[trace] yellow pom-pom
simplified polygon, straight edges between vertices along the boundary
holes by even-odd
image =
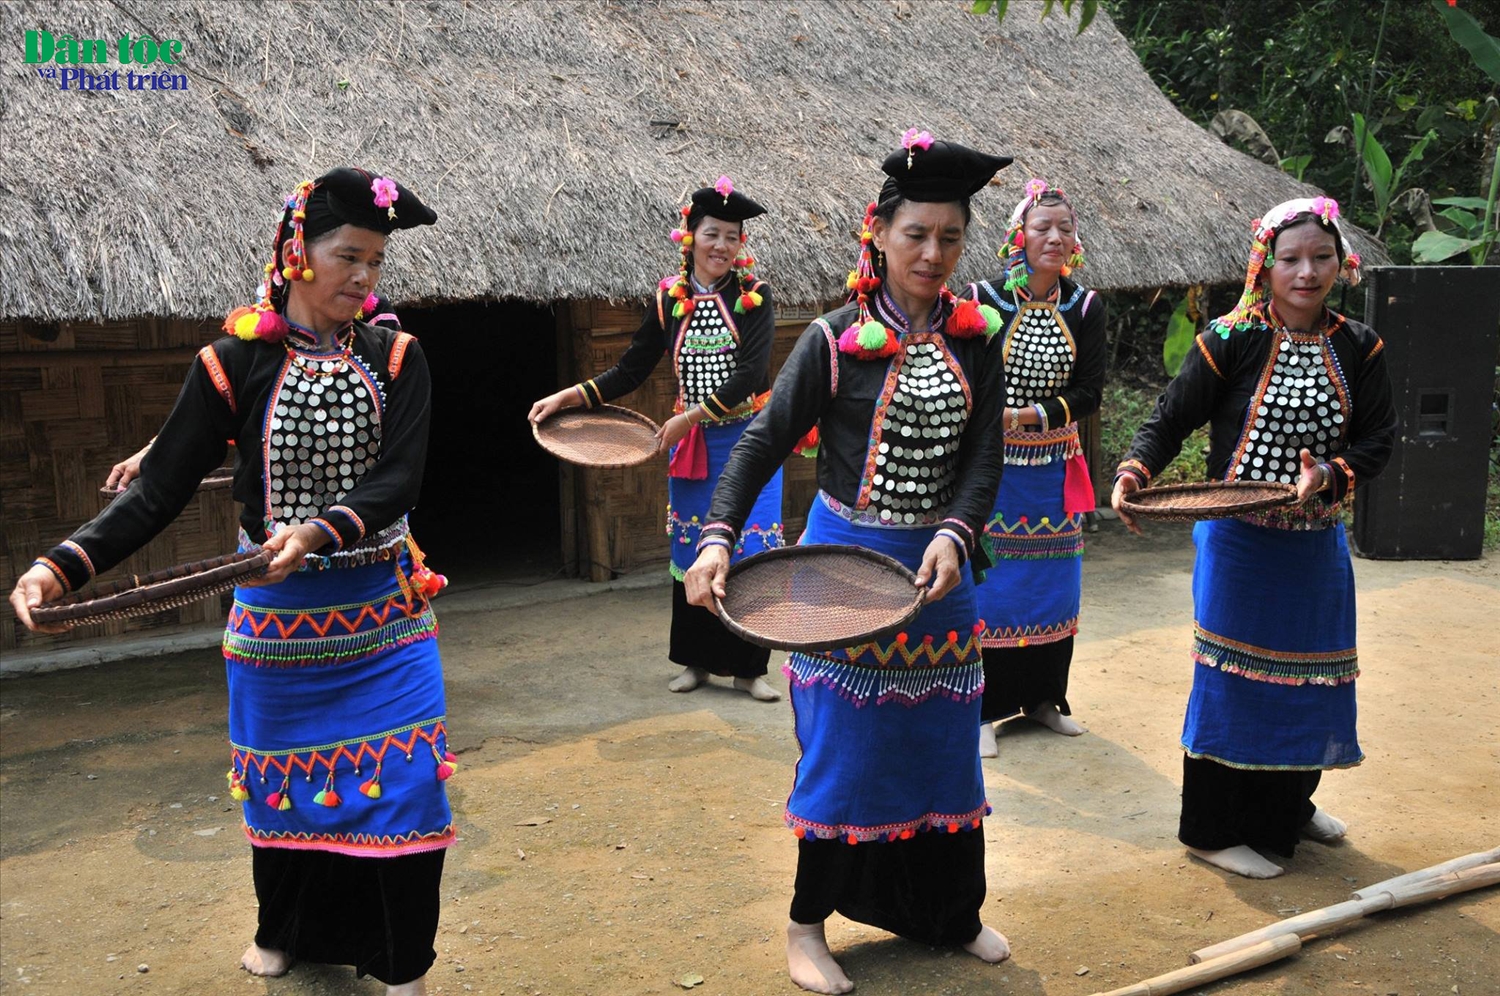
[[[252,311],[237,318],[233,324],[233,334],[237,337],[248,340],[256,338],[256,330],[259,320],[259,314]]]
[[[681,244],[685,247],[690,247],[694,241],[694,236],[690,233],[683,235]]]
[[[264,272],[268,275],[274,272],[275,267],[273,263],[268,263],[264,265]]]
[[[295,268],[289,265],[282,268],[282,275],[284,279],[292,280],[297,278],[297,272]]]
[[[314,279],[314,273],[312,269],[308,268],[301,271],[301,279],[306,282],[312,282]]]
[[[851,290],[856,288],[858,280],[858,276],[857,271],[850,271],[846,279],[846,287]]]

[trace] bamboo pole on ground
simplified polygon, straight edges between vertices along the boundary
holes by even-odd
[[[1474,853],[1417,871],[1400,875],[1360,889],[1351,894],[1353,899],[1361,899],[1433,877],[1460,871],[1477,866],[1500,862],[1500,846],[1487,851]]]
[[[1324,935],[1358,920],[1370,913],[1441,899],[1451,895],[1500,883],[1500,863],[1492,863],[1445,874],[1432,874],[1439,866],[1417,873],[1404,884],[1386,888],[1362,899],[1354,899],[1294,916],[1193,952],[1188,958],[1191,965],[1227,955],[1282,935],[1294,934],[1304,941]]]
[[[1283,959],[1297,952],[1301,946],[1301,939],[1295,934],[1283,934],[1237,951],[1104,993],[1096,993],[1095,996],[1167,996],[1222,979]]]

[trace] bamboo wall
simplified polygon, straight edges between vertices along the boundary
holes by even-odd
[[[659,458],[633,468],[594,470],[562,465],[561,510],[564,560],[569,572],[598,581],[652,563],[665,564],[670,555],[665,526],[667,495],[666,460]],[[620,358],[645,314],[641,305],[612,305],[598,301],[574,301],[569,308],[559,308],[559,383],[565,385],[584,380],[612,366]],[[802,532],[806,511],[816,492],[815,460],[794,455],[785,463],[783,497],[785,535],[790,543]],[[671,416],[676,387],[670,363],[662,361],[646,384],[619,402],[647,415],[660,424]],[[773,378],[801,333],[818,311],[797,312],[779,307],[771,373]]]
[[[17,575],[42,553],[104,507],[99,491],[112,465],[132,453],[152,437],[169,412],[197,349],[218,335],[218,321],[140,319],[114,323],[68,323],[0,322],[0,581],[7,597]],[[165,532],[115,570],[101,576],[105,581],[233,551],[237,521],[228,488],[199,494]],[[83,627],[61,636],[31,635],[20,629],[8,607],[0,613],[0,651],[27,650],[106,639],[122,634],[192,626],[222,626],[226,611],[217,600],[208,600],[155,616]]]

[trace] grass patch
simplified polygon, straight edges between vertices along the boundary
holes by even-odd
[[[1111,474],[1127,452],[1135,432],[1151,415],[1159,390],[1148,384],[1109,382],[1104,389],[1101,401],[1100,455],[1102,469]],[[1206,477],[1206,457],[1209,445],[1208,429],[1206,424],[1198,429],[1184,441],[1181,452],[1152,482],[1161,484],[1199,482]]]

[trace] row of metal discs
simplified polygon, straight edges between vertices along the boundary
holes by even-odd
[[[306,376],[294,367],[288,374],[276,398],[268,428],[267,457],[270,488],[268,515],[280,522],[299,522],[312,518],[343,497],[367,471],[378,455],[381,427],[366,383],[347,368],[322,378]]]
[[[884,521],[911,524],[927,520],[945,507],[953,492],[954,470],[958,446],[941,441],[958,438],[967,415],[962,387],[950,368],[941,361],[942,350],[935,342],[910,346],[882,423],[882,432],[895,432],[902,440],[883,440],[876,453],[869,507]],[[907,445],[905,439],[915,437],[918,446]]]
[[[1325,365],[1320,362],[1323,346],[1320,341],[1294,343],[1282,340],[1267,388],[1257,405],[1255,418],[1247,434],[1247,445],[1236,469],[1240,478],[1294,483],[1301,474],[1300,449],[1307,448],[1315,460],[1323,459],[1334,450],[1346,419]]]
[[[1006,356],[1006,383],[1008,404],[1013,407],[1053,397],[1070,379],[1074,360],[1073,351],[1051,311],[1028,309],[1022,313],[1011,333]]]

